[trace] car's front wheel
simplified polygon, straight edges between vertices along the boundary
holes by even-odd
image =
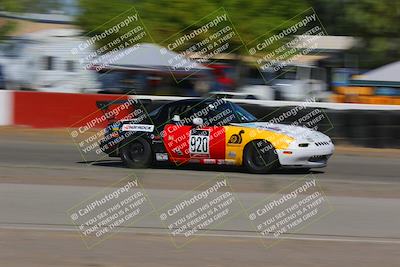
[[[136,137],[136,138],[128,140],[121,146],[120,151],[121,158],[125,165],[131,168],[145,168],[149,167],[152,161],[152,156],[151,147],[149,143],[145,139],[140,137]]]
[[[249,172],[256,173],[266,173],[270,172],[278,167],[279,163],[277,155],[275,149],[272,144],[265,140],[256,140],[246,144],[243,155],[243,164]]]

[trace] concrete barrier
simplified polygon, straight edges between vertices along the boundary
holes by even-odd
[[[13,98],[14,102],[13,107],[13,125],[20,125],[29,126],[37,128],[48,128],[77,127],[84,126],[94,119],[101,117],[102,113],[96,106],[96,101],[110,101],[114,100],[129,99],[124,95],[80,94],[58,93],[26,92],[14,92]],[[96,124],[96,129],[107,126],[107,120]],[[128,115],[128,111],[121,115]]]
[[[13,97],[13,92],[9,91],[0,91],[0,126],[11,125],[13,124],[13,102],[14,104]]]

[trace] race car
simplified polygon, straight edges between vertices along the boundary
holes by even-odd
[[[251,173],[268,173],[277,168],[300,168],[305,169],[326,167],[328,160],[334,151],[334,145],[328,136],[320,132],[304,127],[258,121],[253,115],[240,106],[225,99],[186,99],[167,103],[147,114],[145,109],[141,112],[136,112],[137,117],[128,119],[111,122],[105,130],[105,136],[99,143],[102,151],[113,157],[120,157],[127,167],[134,168],[146,168],[157,162],[167,162],[178,165],[190,163],[243,166]]]

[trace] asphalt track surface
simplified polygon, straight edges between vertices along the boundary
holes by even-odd
[[[120,161],[107,158],[99,160],[95,157],[83,159],[76,147],[64,133],[16,129],[0,130],[0,266],[189,266],[295,266],[397,266],[400,261],[400,232],[398,228],[400,221],[400,178],[399,174],[400,153],[391,151],[372,152],[339,150],[331,160],[327,168],[306,173],[291,171],[278,171],[268,175],[249,174],[237,168],[188,166],[184,167],[162,166],[144,170],[132,170],[123,167]],[[330,212],[295,233],[283,234],[273,246],[266,248],[261,237],[250,224],[246,213],[237,211],[238,217],[207,231],[200,231],[194,235],[195,239],[181,248],[176,248],[176,242],[184,244],[186,236],[177,236],[172,239],[167,228],[159,220],[159,209],[131,226],[115,228],[117,233],[88,250],[67,213],[71,207],[103,190],[124,177],[137,177],[156,208],[194,190],[198,185],[222,175],[227,178],[233,191],[247,208],[262,200],[275,194],[289,185],[306,177],[316,179],[329,202]]]

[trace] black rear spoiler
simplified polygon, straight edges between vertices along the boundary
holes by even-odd
[[[152,103],[151,99],[131,99],[127,100],[126,99],[122,100],[115,100],[107,101],[109,100],[103,101],[96,101],[96,105],[98,109],[102,111],[104,115],[108,112],[111,106],[116,105],[122,105],[128,103],[130,103],[131,106],[139,108],[143,108],[148,105]],[[115,120],[115,116],[110,117],[106,115],[106,118],[110,121],[111,121]]]

